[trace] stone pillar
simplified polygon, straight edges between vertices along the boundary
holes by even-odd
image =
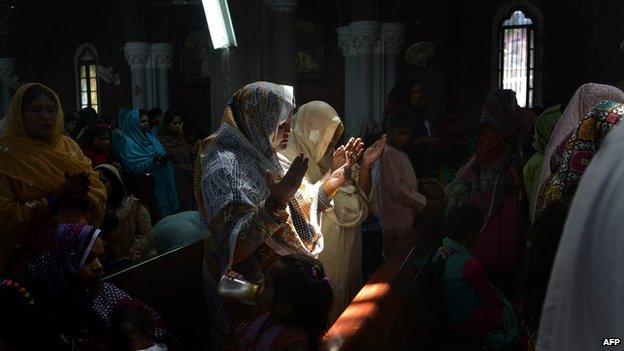
[[[380,23],[375,21],[358,21],[353,22],[349,25],[353,40],[353,45],[356,51],[357,59],[357,116],[356,123],[346,127],[347,131],[347,136],[355,134],[367,120],[373,117],[373,91],[372,82],[373,70],[372,68],[373,60],[372,56],[374,47],[379,37],[379,31]]]
[[[285,84],[295,86],[297,80],[296,73],[296,54],[295,31],[294,27],[296,6],[299,0],[270,0],[271,12],[272,35],[271,58],[271,80],[276,83]]]
[[[147,63],[150,57],[150,44],[142,42],[127,42],[124,47],[125,58],[131,69],[132,93],[132,99],[133,107],[144,109],[148,107],[147,92],[148,94],[147,77]]]
[[[173,52],[173,45],[169,43],[156,43],[152,45],[152,60],[154,69],[155,87],[154,91],[155,93],[154,106],[161,108],[164,112],[170,108],[170,95],[169,72],[171,67]]]
[[[357,124],[358,119],[357,76],[357,58],[350,27],[348,26],[345,26],[337,28],[338,38],[338,46],[345,60],[345,77],[344,82],[345,94],[344,115],[341,117],[346,128]]]
[[[14,88],[11,83],[15,81],[14,70],[15,66],[14,59],[10,58],[0,58],[0,73],[1,91],[0,120],[5,116],[6,112],[14,93]]]
[[[400,54],[404,40],[404,25],[401,23],[383,23],[381,27],[381,37],[384,67],[385,80],[384,84],[382,110],[383,108],[384,110],[386,101],[390,91],[395,85],[397,77],[396,71],[397,61],[397,56]]]
[[[376,42],[374,46],[372,67],[373,71],[372,81],[373,111],[372,119],[379,124],[382,122],[385,103],[385,61],[384,63],[385,56],[384,54],[382,38],[380,37]]]

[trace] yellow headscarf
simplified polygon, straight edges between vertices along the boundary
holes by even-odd
[[[104,215],[106,204],[106,189],[99,179],[98,174],[92,170],[90,159],[86,158],[77,143],[70,138],[63,135],[64,125],[63,114],[59,98],[50,88],[38,83],[29,83],[21,86],[17,91],[12,99],[6,115],[6,129],[4,135],[0,137],[0,173],[17,180],[33,186],[50,195],[55,194],[66,180],[65,174],[73,175],[82,172],[89,174],[90,184],[88,196],[90,204],[89,212],[85,215],[88,223],[96,226],[100,225]],[[22,102],[25,91],[34,86],[38,86],[50,91],[53,95],[57,110],[56,122],[49,141],[47,143],[33,140],[27,134],[22,119]]]
[[[326,170],[322,169],[320,164],[326,152],[332,145],[343,133],[344,127],[335,109],[325,102],[319,101],[312,101],[301,106],[293,117],[292,126],[292,132],[287,149],[280,153],[292,162],[297,155],[301,153],[310,158],[309,167],[305,177],[313,184],[322,178]]]

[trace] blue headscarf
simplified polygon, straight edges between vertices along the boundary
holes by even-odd
[[[145,132],[141,129],[140,122],[140,114],[138,109],[121,109],[118,118],[119,128],[123,134],[124,139],[119,148],[119,155],[124,164],[149,163],[158,155],[163,155],[166,153],[164,148],[154,135]]]

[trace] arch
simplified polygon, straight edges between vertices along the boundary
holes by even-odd
[[[532,48],[528,49],[531,54],[527,55],[528,65],[528,71],[532,70],[533,74],[532,79],[527,83],[527,87],[530,91],[525,100],[526,106],[542,106],[542,100],[543,55],[543,37],[544,17],[538,6],[529,1],[523,0],[514,0],[503,4],[494,15],[492,19],[491,65],[491,90],[504,86],[501,77],[504,64],[502,61],[501,49],[503,44],[501,36],[504,26],[508,28],[519,27],[526,27],[532,34],[531,38]],[[519,10],[525,18],[524,22],[518,14],[513,15]]]
[[[95,46],[89,43],[82,43],[76,50],[74,56],[74,67],[76,87],[76,92],[77,110],[87,107],[92,107],[99,112],[100,100],[97,71],[98,63],[98,54]]]

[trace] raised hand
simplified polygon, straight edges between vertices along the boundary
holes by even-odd
[[[371,165],[378,160],[381,156],[384,150],[387,143],[387,135],[385,134],[377,141],[371,146],[364,151],[362,167],[366,169],[370,169]]]
[[[293,161],[289,169],[281,180],[276,180],[275,175],[271,172],[267,170],[267,181],[270,192],[269,199],[276,204],[280,206],[285,206],[295,194],[301,185],[303,178],[305,175],[308,168],[308,158],[301,154],[299,154]]]

